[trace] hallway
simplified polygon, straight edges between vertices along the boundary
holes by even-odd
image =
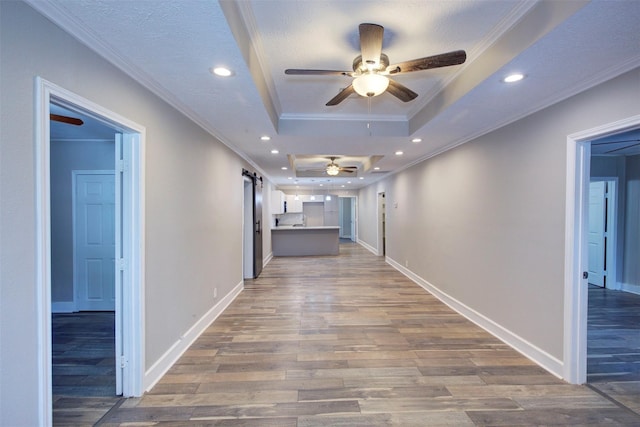
[[[122,400],[96,424],[113,426],[136,422],[228,426],[403,426],[448,425],[639,425],[640,416],[611,402],[588,387],[568,385],[457,314],[358,244],[341,244],[339,257],[274,258],[265,268],[260,278],[246,283],[244,291],[206,331],[150,392],[139,398]]]

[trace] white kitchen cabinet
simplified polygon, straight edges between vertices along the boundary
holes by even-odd
[[[271,214],[284,214],[285,194],[281,191],[275,190],[271,192],[271,200],[270,198],[271,206]]]
[[[295,200],[296,195],[286,195],[285,197],[287,204],[287,213],[302,213],[303,211],[303,201],[299,196],[298,200]]]

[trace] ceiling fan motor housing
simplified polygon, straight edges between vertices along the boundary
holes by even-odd
[[[356,75],[364,74],[370,71],[377,73],[385,71],[389,64],[389,59],[387,55],[383,53],[381,53],[378,67],[370,68],[367,64],[363,63],[362,59],[362,55],[358,55],[353,62],[353,69]]]

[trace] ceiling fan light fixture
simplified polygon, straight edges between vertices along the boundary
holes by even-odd
[[[384,75],[373,73],[365,73],[355,78],[352,83],[354,91],[364,97],[372,97],[380,95],[386,90],[389,85],[389,79]]]
[[[331,176],[335,176],[339,174],[340,168],[339,170],[339,166],[334,163],[330,163],[326,168],[326,173]]]

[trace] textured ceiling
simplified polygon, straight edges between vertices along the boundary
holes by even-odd
[[[330,183],[354,188],[371,183],[388,172],[396,171],[513,121],[640,65],[640,2],[635,0],[602,2],[564,1],[332,1],[251,0],[218,2],[198,0],[160,1],[69,0],[58,2],[28,0],[36,9],[194,120],[250,162],[280,187],[318,185],[318,177],[297,177],[292,167],[325,163],[330,155],[363,159],[375,156],[378,169],[359,167],[357,180],[350,177],[331,178]],[[353,59],[359,54],[358,25],[367,21],[385,26],[383,49],[393,63],[460,49],[467,51],[466,64],[399,75],[395,79],[420,95],[407,104],[386,93],[369,100],[353,94],[336,107],[326,107],[326,102],[351,82],[348,76],[285,76],[285,68],[313,68],[350,70]],[[500,80],[511,71],[522,71],[527,77],[519,84],[507,85]],[[210,67],[225,65],[235,72],[229,79],[211,75]],[[260,141],[261,135],[270,135],[271,141]]]

